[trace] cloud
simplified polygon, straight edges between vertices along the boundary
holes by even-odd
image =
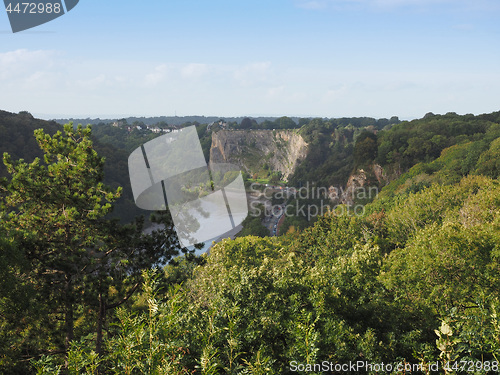
[[[181,74],[183,78],[192,79],[198,79],[202,77],[208,73],[209,69],[207,65],[206,64],[192,63],[181,68]]]
[[[304,9],[317,10],[326,9],[324,8],[328,7],[328,2],[326,1],[319,1],[315,0],[317,1],[298,1],[297,6]]]
[[[285,90],[285,86],[283,85],[282,85],[275,87],[271,87],[267,89],[266,97],[269,98],[277,98],[282,96]]]
[[[108,81],[105,74],[99,74],[99,75],[93,78],[82,80],[78,80],[75,82],[78,86],[79,88],[87,90],[96,90],[106,85]]]
[[[0,53],[0,81],[19,79],[24,80],[35,72],[44,71],[53,71],[55,67],[55,63],[58,53],[54,51],[41,50],[31,51],[24,49],[20,49],[18,50]]]
[[[165,63],[160,65],[156,66],[153,71],[145,76],[144,81],[144,85],[148,87],[152,87],[157,85],[162,82],[165,78],[168,71],[168,67]]]
[[[270,83],[271,69],[271,62],[258,62],[254,63],[248,64],[235,69],[233,76],[236,81],[243,86],[251,86],[260,85],[264,83]]]
[[[340,85],[336,85],[336,87],[330,88],[327,90],[322,99],[322,100],[327,102],[332,101],[334,101],[340,98],[346,93],[348,89],[346,84],[342,84]]]
[[[106,60],[81,59],[55,51],[17,50],[0,54],[0,101],[2,109],[14,111],[27,110],[33,113],[65,113],[69,116],[86,117],[92,114],[140,115],[191,114],[241,115],[246,113],[303,114],[318,116],[368,115],[385,117],[395,114],[403,116],[422,115],[430,111],[438,113],[452,110],[476,113],[489,112],[497,107],[500,77],[493,68],[474,73],[443,68],[427,69],[363,69],[309,66],[267,61],[253,61],[244,60],[234,64],[175,63],[170,61]]]

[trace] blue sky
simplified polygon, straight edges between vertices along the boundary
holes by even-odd
[[[177,115],[253,116],[264,115],[317,116],[328,117],[359,116],[417,118],[428,112],[484,113],[500,110],[500,0],[253,0],[177,1],[80,0],[79,4],[68,14],[42,26],[15,34],[11,33],[6,12],[0,9],[0,109],[16,112],[26,110],[42,118],[67,117],[102,117]]]

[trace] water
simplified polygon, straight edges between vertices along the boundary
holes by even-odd
[[[195,253],[198,256],[209,251],[209,249],[213,246],[213,242],[217,243],[221,241],[226,238],[234,238],[236,234],[242,230],[242,225],[238,225],[232,230],[220,236],[215,237],[202,243],[204,244],[203,249],[196,250]],[[147,234],[151,234],[154,230],[158,230],[162,228],[162,225],[154,223],[150,227],[143,229],[143,233]],[[194,245],[187,248],[190,250],[194,249]]]

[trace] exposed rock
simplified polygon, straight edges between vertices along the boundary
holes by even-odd
[[[352,174],[349,178],[345,189],[342,193],[341,202],[348,205],[353,205],[356,197],[357,192],[359,188],[364,188],[367,181],[367,177],[365,172],[363,169],[359,169],[356,173]]]
[[[301,136],[292,130],[240,130],[236,131],[224,130],[212,133],[212,143],[210,151],[210,163],[229,163],[236,164],[245,171],[251,174],[261,170],[266,163],[270,171],[280,171],[285,180],[293,173],[298,163],[306,157],[307,153],[307,144]]]
[[[333,201],[340,204],[353,205],[357,199],[373,198],[379,192],[379,187],[386,185],[389,181],[388,177],[383,168],[377,164],[370,165],[370,170],[359,169],[354,173],[350,175],[345,188],[338,188],[331,185],[329,189],[329,198]]]
[[[387,175],[382,167],[378,164],[374,164],[373,167],[373,171],[376,178],[379,184],[386,183],[387,183],[388,180]]]

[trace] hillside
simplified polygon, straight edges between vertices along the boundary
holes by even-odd
[[[58,131],[62,131],[62,126],[54,121],[47,121],[34,118],[31,114],[24,112],[17,114],[4,111],[0,111],[0,154],[6,153],[10,154],[13,160],[23,159],[28,162],[32,162],[36,158],[42,158],[43,155],[35,139],[34,132],[37,129],[43,129],[48,134],[52,135]],[[93,137],[94,146],[98,153],[106,159],[104,170],[104,182],[108,185],[115,188],[119,186],[124,187],[122,197],[118,200],[111,215],[113,217],[119,218],[122,222],[132,222],[136,216],[143,215],[147,218],[150,213],[139,209],[135,206],[128,173],[128,157],[129,153],[126,150],[120,149],[109,143],[100,142],[96,137]],[[0,164],[0,177],[8,177],[7,171],[2,161]]]
[[[35,118],[27,112],[22,112],[16,114],[0,110],[0,154],[6,152],[10,154],[14,160],[22,158],[26,160],[32,160],[36,157],[41,157],[42,154],[38,147],[33,133],[35,129],[42,128],[49,134],[53,134],[62,128],[59,124],[53,121],[46,121]],[[0,177],[4,177],[8,174],[3,163],[0,163]]]
[[[290,178],[328,184],[336,181],[343,186],[381,186],[381,194],[359,212],[347,211],[342,204],[310,221],[308,229],[297,224],[280,237],[247,236],[215,244],[208,256],[179,258],[160,270],[155,255],[176,250],[175,239],[169,232],[145,235],[104,218],[109,207],[94,203],[113,198],[96,183],[100,174],[89,138],[81,137],[79,142],[58,141],[50,151],[51,177],[19,164],[15,180],[2,183],[0,234],[0,326],[0,373],[53,373],[67,361],[71,373],[90,373],[99,366],[102,373],[119,374],[133,367],[143,374],[154,368],[166,374],[197,373],[201,365],[206,373],[295,374],[316,364],[364,363],[357,373],[377,374],[365,364],[409,365],[414,373],[429,373],[430,366],[451,367],[449,359],[473,364],[480,374],[497,373],[500,352],[498,312],[500,308],[500,118],[497,113],[482,116],[434,115],[384,128],[339,126],[333,121],[311,120],[298,131],[209,131],[201,125],[198,130],[205,147],[212,145],[213,159],[238,162],[255,169],[269,154],[282,152],[268,168],[282,168],[281,159],[297,150],[304,150]],[[144,131],[126,131],[104,127],[95,133],[123,148],[94,141],[94,148],[107,157],[108,175],[119,185],[129,148],[156,135]],[[23,114],[4,114],[3,131],[27,139],[32,126],[54,126]],[[318,199],[301,199],[300,204],[315,205]],[[348,165],[340,174],[334,165]],[[68,182],[78,194],[67,192]],[[59,189],[51,189],[54,180]],[[1,137],[2,150],[7,146]]]
[[[451,113],[440,115],[428,114],[421,119],[401,122],[395,117],[391,119],[354,118],[332,119],[299,119],[298,124],[288,117],[260,122],[248,119],[239,124],[228,124],[233,130],[202,124],[197,126],[202,146],[208,162],[227,162],[237,164],[249,177],[266,178],[273,176],[288,181],[289,186],[303,186],[307,184],[340,190],[345,195],[332,203],[355,203],[351,193],[361,186],[377,186],[383,196],[389,194],[416,191],[436,181],[443,183],[454,183],[470,173],[483,174],[495,178],[498,174],[498,147],[495,141],[500,135],[500,111],[491,114],[462,116]],[[123,196],[116,205],[114,215],[125,221],[131,221],[137,215],[149,216],[149,212],[137,209],[134,203],[128,177],[127,159],[130,152],[145,142],[159,136],[150,130],[139,130],[125,126],[117,127],[107,124],[94,125],[93,134],[96,149],[106,158],[104,181],[111,186],[124,186]],[[0,116],[0,150],[11,154],[14,159],[21,158],[30,160],[42,156],[35,142],[33,131],[38,128],[44,128],[50,135],[61,128],[57,123],[36,119],[27,113],[14,114],[1,111]],[[236,130],[244,126],[256,126],[277,127],[277,130],[248,129]],[[3,163],[0,167],[0,176],[6,176]],[[279,129],[280,126],[290,126],[295,129]]]
[[[435,183],[446,184],[456,183],[469,174],[480,175],[496,178],[500,175],[500,155],[499,151],[500,133],[500,112],[476,116],[469,115],[459,116],[455,114],[437,115],[428,115],[423,119],[401,124],[386,132],[378,134],[378,156],[372,160],[381,163],[387,173],[392,172],[395,177],[389,185],[382,190],[382,197],[395,194],[416,192]]]

